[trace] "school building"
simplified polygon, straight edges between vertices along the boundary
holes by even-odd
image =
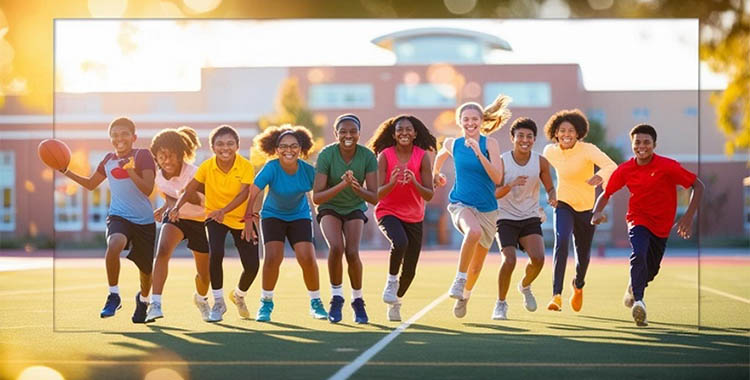
[[[422,120],[438,136],[453,136],[460,133],[454,118],[454,107],[468,100],[488,104],[500,93],[512,96],[512,115],[532,117],[541,129],[534,149],[540,153],[547,141],[541,130],[549,116],[563,108],[578,108],[607,128],[607,140],[620,148],[626,158],[632,156],[628,132],[636,123],[652,123],[658,130],[657,153],[675,158],[690,170],[698,172],[708,187],[701,212],[701,236],[713,238],[741,238],[750,231],[750,187],[743,187],[743,178],[748,176],[747,151],[728,158],[723,152],[724,138],[717,128],[709,91],[589,91],[584,87],[579,64],[487,64],[486,55],[494,49],[511,50],[510,43],[495,36],[465,30],[432,28],[409,30],[382,36],[371,42],[395,53],[396,63],[390,66],[233,68],[203,68],[200,90],[188,92],[99,93],[55,93],[55,115],[37,114],[25,108],[17,98],[7,95],[0,111],[0,239],[6,247],[32,237],[39,239],[55,237],[57,241],[86,241],[101,238],[110,196],[106,181],[95,191],[87,191],[44,166],[36,156],[39,141],[53,137],[66,141],[73,153],[71,168],[80,173],[90,173],[111,148],[106,129],[109,122],[120,114],[132,118],[137,126],[136,147],[147,148],[153,135],[163,128],[187,125],[197,129],[203,145],[198,152],[197,163],[210,156],[207,133],[219,124],[229,124],[239,129],[241,154],[248,156],[252,138],[258,131],[258,118],[274,112],[274,103],[280,86],[288,77],[297,79],[302,98],[320,123],[326,125],[325,141],[333,142],[331,122],[341,113],[354,112],[363,122],[360,144],[366,144],[381,121],[399,114],[411,114]],[[425,245],[457,246],[461,243],[445,209],[450,186],[438,190],[434,199],[428,203],[425,224]],[[608,207],[609,221],[598,228],[595,239],[601,245],[628,246],[624,216],[627,206],[627,191],[619,192]],[[384,248],[388,247],[369,210],[370,220],[363,235],[362,247]],[[507,126],[492,136],[499,141],[502,152],[511,149]],[[546,206],[545,239],[552,240],[552,210]],[[683,212],[688,202],[689,191],[680,191],[679,206]],[[448,163],[444,170],[452,184],[452,165]],[[324,246],[321,233],[316,233],[317,244]]]

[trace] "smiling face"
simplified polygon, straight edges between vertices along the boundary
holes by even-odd
[[[237,150],[239,149],[238,141],[234,138],[233,134],[225,133],[220,135],[215,136],[211,147],[218,160],[225,163],[228,163],[233,161]]]
[[[482,120],[482,114],[479,110],[472,108],[467,108],[461,112],[460,117],[460,122],[464,133],[464,137],[470,137],[478,140],[480,133],[480,128]]]
[[[555,133],[555,137],[557,138],[559,144],[562,149],[569,149],[573,147],[578,140],[578,136],[577,132],[575,128],[570,122],[564,121],[558,127]]]
[[[291,134],[287,134],[280,140],[278,146],[277,144],[276,152],[281,162],[289,164],[294,163],[298,159],[300,152],[300,145],[296,137]]]
[[[350,120],[345,120],[339,123],[335,132],[335,136],[339,142],[341,150],[351,150],[355,149],[360,136],[360,132],[357,126],[357,124]]]
[[[177,153],[165,148],[163,148],[158,151],[156,155],[156,159],[157,163],[162,170],[166,177],[170,177],[179,175],[181,168],[182,163],[177,154]]]
[[[631,138],[632,145],[632,149],[638,163],[639,164],[645,164],[651,161],[654,151],[656,144],[650,134],[642,133],[635,133]]]
[[[398,145],[406,147],[411,146],[413,142],[417,135],[415,129],[413,125],[409,119],[403,118],[398,121],[395,126],[394,129],[393,137]]]
[[[110,136],[110,140],[118,156],[124,156],[128,154],[132,149],[133,144],[136,140],[136,135],[131,131],[129,127],[121,125],[115,125],[110,128],[109,132]]]
[[[524,128],[518,128],[511,137],[511,141],[514,147],[514,151],[518,153],[526,154],[530,153],[531,149],[534,145],[535,139],[534,131],[530,129]]]

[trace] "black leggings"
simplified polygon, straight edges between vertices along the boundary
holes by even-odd
[[[234,229],[210,219],[205,224],[208,237],[209,247],[209,255],[210,261],[209,265],[211,285],[212,289],[221,289],[223,286],[223,270],[222,266],[225,250],[224,246],[227,232],[231,233],[240,257],[243,269],[238,286],[240,290],[247,291],[257,275],[259,267],[258,245],[247,241],[241,238],[242,229]]]
[[[399,282],[398,297],[402,297],[406,292],[415,276],[417,264],[421,250],[423,226],[422,222],[412,223],[407,223],[402,221],[396,217],[391,215],[385,215],[379,222],[379,226],[388,240],[391,241],[389,273],[393,275],[399,274],[399,268],[403,265]]]

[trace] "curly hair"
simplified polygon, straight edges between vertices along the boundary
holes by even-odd
[[[155,158],[158,152],[163,149],[173,152],[177,155],[181,162],[192,162],[195,157],[195,151],[200,145],[199,139],[195,130],[187,126],[183,126],[177,129],[170,128],[162,130],[153,137],[150,147],[150,151]]]
[[[288,134],[293,135],[297,140],[300,146],[300,153],[303,158],[306,158],[308,153],[313,146],[313,137],[310,131],[306,128],[302,126],[293,126],[287,124],[280,126],[270,126],[254,137],[253,142],[254,150],[259,151],[270,157],[275,156],[278,145],[282,137]]]
[[[564,122],[569,122],[575,128],[578,140],[582,140],[587,135],[589,128],[589,123],[584,113],[578,109],[567,110],[565,109],[559,111],[550,117],[544,128],[545,134],[549,141],[558,142],[556,135],[556,133],[560,125]]]
[[[515,131],[522,128],[531,130],[536,139],[537,133],[537,126],[535,122],[531,119],[526,117],[518,117],[512,124],[510,128],[510,132],[511,136],[515,136]]]
[[[455,115],[457,124],[460,125],[461,114],[468,109],[473,109],[479,112],[482,116],[482,123],[480,128],[481,134],[488,135],[502,128],[503,125],[511,118],[512,114],[507,105],[513,100],[508,95],[499,94],[495,100],[491,104],[484,108],[479,104],[475,102],[468,102],[463,104],[456,109],[456,115]]]
[[[397,145],[393,137],[396,125],[403,120],[407,120],[411,122],[417,134],[413,144],[427,151],[435,152],[437,149],[436,137],[432,135],[427,127],[415,116],[402,114],[388,119],[381,123],[370,140],[367,145],[371,148],[376,155],[391,146]]]

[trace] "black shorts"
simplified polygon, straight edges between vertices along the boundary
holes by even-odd
[[[367,223],[368,219],[362,210],[355,210],[345,215],[342,215],[335,211],[331,209],[323,209],[318,211],[316,218],[318,223],[320,223],[323,217],[327,215],[332,215],[341,220],[342,224],[350,220],[360,219]]]
[[[188,249],[201,253],[209,254],[209,247],[204,222],[202,222],[186,219],[178,219],[177,223],[169,220],[168,216],[165,215],[162,221],[163,224],[170,224],[176,226],[184,235],[183,240],[187,239],[188,243],[187,245]]]
[[[262,218],[261,225],[264,243],[276,241],[284,242],[285,238],[289,241],[290,246],[293,248],[296,243],[301,242],[313,242],[312,220],[308,219],[299,219],[292,221],[286,221],[276,218]]]
[[[531,218],[517,221],[518,220],[501,219],[497,221],[498,234],[498,238],[500,242],[501,249],[508,246],[523,248],[519,243],[519,239],[522,237],[535,234],[542,236],[541,219],[538,217]]]
[[[136,224],[131,222],[126,219],[116,215],[108,215],[106,219],[106,234],[107,238],[115,233],[123,234],[127,240],[124,250],[129,250],[127,258],[134,262],[141,272],[148,274],[152,273],[154,256],[156,236],[156,223],[144,224]]]

